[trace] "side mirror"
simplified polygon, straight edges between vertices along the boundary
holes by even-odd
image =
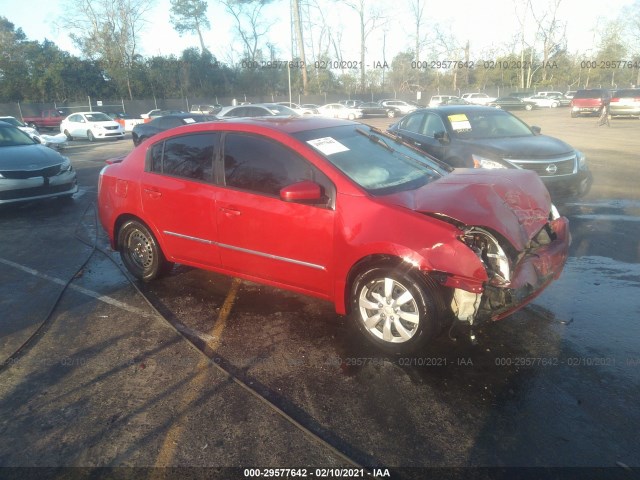
[[[531,126],[531,130],[534,134],[535,135],[540,135],[541,133],[541,127],[537,126]]]
[[[294,202],[300,202],[319,203],[323,199],[321,186],[313,181],[304,181],[296,183],[283,187],[280,191],[280,197],[283,201]]]
[[[450,139],[448,135],[445,131],[439,131],[434,134],[434,138],[444,145],[448,145],[450,143]]]

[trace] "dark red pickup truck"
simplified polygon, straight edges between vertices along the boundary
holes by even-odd
[[[37,117],[23,117],[23,122],[32,127],[38,129],[59,129],[61,123],[64,117],[60,112],[54,109],[49,110],[41,111],[41,116]]]

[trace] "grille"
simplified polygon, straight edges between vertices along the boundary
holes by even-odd
[[[43,169],[33,170],[4,171],[0,171],[3,177],[9,179],[26,179],[36,177],[51,177],[57,175],[60,171],[61,165],[57,165],[49,167]]]
[[[0,200],[10,200],[33,197],[42,195],[62,193],[73,189],[75,185],[74,183],[65,184],[56,186],[43,186],[31,188],[5,191],[0,191]]]
[[[120,127],[116,126],[105,126],[104,128],[107,130],[116,130]]]
[[[505,159],[519,168],[535,171],[540,177],[552,177],[564,175],[568,175],[576,173],[577,160],[575,155],[553,159],[537,160]]]

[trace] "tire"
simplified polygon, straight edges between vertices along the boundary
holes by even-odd
[[[173,267],[173,263],[167,261],[157,241],[154,236],[144,224],[136,220],[128,220],[120,229],[118,235],[118,246],[121,258],[126,267],[133,276],[146,282],[150,281],[170,271]]]
[[[68,131],[68,130],[65,129],[63,133],[66,135],[68,141],[72,141],[73,139],[73,138]]]
[[[91,130],[87,131],[87,137],[90,142],[94,142],[95,141],[95,137]]]
[[[424,279],[413,271],[405,271],[389,266],[378,266],[367,269],[356,278],[351,289],[350,298],[351,316],[361,334],[379,349],[394,354],[408,354],[422,347],[439,333],[443,324],[443,301],[436,285],[431,279]]]
[[[348,114],[348,119],[351,120],[355,120],[355,115],[353,114]]]
[[[395,110],[388,110],[387,113],[387,117],[390,118],[395,118],[396,114]]]
[[[560,105],[559,104],[555,102],[551,104],[551,108],[556,108]]]
[[[525,110],[530,111],[534,108],[533,107],[531,104],[526,104],[525,106]]]

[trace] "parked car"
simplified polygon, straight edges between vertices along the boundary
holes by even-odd
[[[391,118],[395,117],[395,111],[392,109],[384,106],[377,102],[361,102],[355,107],[363,111],[363,116],[385,116]]]
[[[320,107],[318,111],[321,116],[336,118],[347,119],[352,120],[363,117],[363,112],[361,109],[349,107],[338,103],[332,103]]]
[[[86,138],[92,142],[98,139],[105,139],[110,138],[121,139],[125,137],[125,132],[122,126],[106,114],[101,112],[79,112],[70,115],[64,119],[60,125],[60,131],[66,135],[69,141],[75,138]]]
[[[146,282],[168,272],[173,263],[182,263],[332,301],[338,314],[349,314],[362,337],[386,352],[405,354],[421,348],[455,320],[474,325],[504,317],[525,305],[560,275],[568,255],[570,239],[567,219],[559,216],[538,176],[527,170],[478,171],[458,170],[451,172],[441,164],[372,127],[353,122],[317,117],[282,119],[264,117],[245,120],[194,124],[162,133],[101,170],[98,195],[99,217],[112,245],[132,274]]]
[[[461,98],[471,103],[479,105],[487,105],[492,102],[496,100],[496,97],[491,97],[484,93],[466,93],[461,96]]]
[[[443,102],[446,103],[450,100],[459,98],[458,96],[450,95],[435,95],[431,97],[428,106],[432,108],[436,107],[443,103]]]
[[[159,133],[169,129],[193,123],[212,121],[216,121],[217,117],[213,115],[186,113],[178,113],[155,118],[148,123],[144,123],[135,125],[132,131],[132,139],[135,147],[147,139]]]
[[[131,132],[134,126],[141,123],[144,123],[144,119],[131,116],[124,113],[108,113],[109,117],[110,117],[115,121],[121,125],[125,132]]]
[[[341,100],[336,103],[338,103],[345,106],[355,108],[361,103],[363,103],[361,100],[351,99],[347,100]]]
[[[540,96],[551,97],[564,97],[564,95],[562,92],[556,91],[541,91],[536,93],[536,95]]]
[[[533,170],[539,175],[555,200],[561,200],[580,197],[588,192],[592,183],[592,177],[583,154],[561,140],[540,134],[539,127],[530,127],[511,113],[494,108],[477,106],[445,106],[432,109],[424,109],[412,113],[390,127],[389,131],[397,135],[412,145],[455,167],[483,169],[506,169],[511,168]]]
[[[640,118],[640,89],[636,88],[630,88],[628,89],[622,89],[615,91],[610,101],[609,113],[612,117],[617,116],[636,116]]]
[[[541,107],[556,108],[560,106],[560,102],[558,98],[552,97],[536,95],[532,96],[522,100],[533,103],[537,107]]]
[[[568,91],[564,93],[564,96],[569,99],[573,99],[574,96],[576,92],[577,91],[569,90]]]
[[[508,96],[515,98],[523,99],[528,98],[536,94],[533,92],[511,92],[513,93],[509,93]]]
[[[394,111],[394,116],[398,116],[403,115],[415,110],[419,107],[412,103],[399,100],[389,99],[379,101],[381,105]]]
[[[40,144],[30,136],[16,127],[0,120],[0,205],[5,204],[56,197],[68,198],[78,191],[76,173],[71,164],[70,160],[54,150]]]
[[[215,115],[219,118],[250,117],[269,116],[298,116],[297,112],[286,106],[274,103],[265,103],[263,104],[252,104],[224,107]]]
[[[283,105],[291,109],[297,113],[295,114],[302,115],[309,115],[318,114],[317,107],[312,107],[310,108],[303,106],[297,104],[292,102],[278,102],[277,105]]]
[[[10,116],[0,116],[0,121],[7,123],[14,126],[22,131],[26,133],[33,138],[39,135],[39,132],[35,128],[27,126],[27,125],[14,117]]]
[[[475,105],[463,99],[458,97],[454,97],[447,99],[443,99],[441,103],[437,106],[452,105]]]
[[[41,111],[40,116],[31,116],[23,117],[22,121],[29,126],[37,130],[48,129],[58,129],[64,117],[60,110],[53,109]]]
[[[508,110],[524,109],[525,110],[532,110],[536,105],[535,103],[527,100],[523,100],[518,98],[508,96],[506,97],[499,97],[494,101],[489,103],[488,106]]]
[[[606,89],[584,89],[577,91],[571,101],[571,117],[574,118],[582,114],[597,115],[601,113],[603,107],[610,104],[610,92]]]
[[[203,105],[200,104],[196,105],[192,105],[189,113],[211,114],[215,114],[219,112],[223,107],[222,105],[218,104],[213,105],[209,104]]]

